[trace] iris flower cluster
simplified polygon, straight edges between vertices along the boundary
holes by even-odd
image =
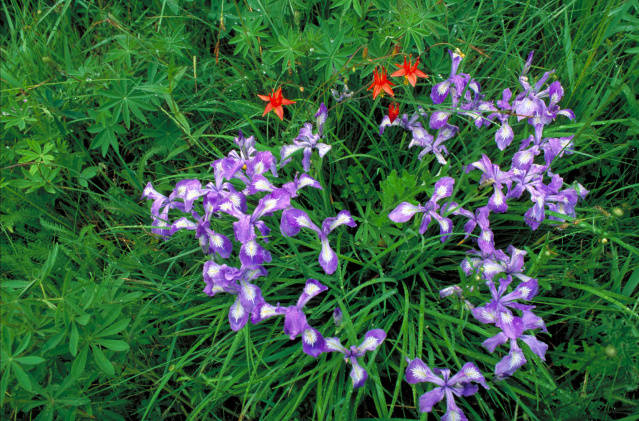
[[[492,162],[487,154],[466,166],[466,172],[480,171],[479,189],[491,188],[491,193],[485,203],[473,210],[465,209],[449,199],[453,194],[455,180],[448,176],[441,177],[434,184],[430,198],[424,204],[401,202],[387,217],[397,223],[407,222],[418,213],[422,214],[419,233],[424,234],[433,218],[438,224],[442,243],[453,233],[453,216],[462,217],[465,238],[470,237],[477,228],[480,232],[473,236],[478,248],[469,251],[461,266],[466,275],[483,279],[492,297],[487,302],[477,307],[464,297],[464,290],[458,284],[440,290],[440,297],[455,295],[463,299],[465,304],[479,322],[493,325],[499,329],[498,333],[484,341],[482,345],[491,353],[500,345],[508,343],[511,351],[495,365],[494,373],[497,380],[510,376],[527,362],[520,346],[522,342],[535,354],[544,361],[548,345],[536,338],[532,330],[547,332],[544,321],[532,311],[536,307],[529,302],[538,294],[538,281],[524,273],[525,252],[511,245],[505,252],[497,248],[490,222],[491,213],[507,213],[509,202],[527,197],[533,205],[523,215],[524,222],[534,231],[547,219],[562,221],[567,217],[575,217],[575,204],[589,192],[578,183],[567,186],[563,178],[552,171],[551,165],[559,158],[573,151],[572,137],[544,137],[544,128],[561,116],[574,119],[574,112],[558,106],[564,91],[558,80],[548,84],[552,71],[544,73],[534,84],[529,78],[533,52],[528,57],[519,78],[522,91],[515,95],[506,88],[497,101],[490,101],[482,94],[480,84],[469,75],[458,71],[463,58],[460,52],[449,51],[452,62],[449,78],[433,86],[430,96],[434,104],[443,104],[449,98],[451,104],[431,113],[430,118],[421,106],[411,115],[404,114],[395,120],[385,115],[379,127],[381,136],[389,126],[399,126],[413,135],[409,147],[418,146],[424,149],[418,155],[419,160],[431,153],[441,165],[446,164],[447,149],[444,142],[455,136],[460,129],[449,122],[454,117],[471,118],[476,128],[495,128],[495,141],[499,150],[504,151],[516,137],[511,123],[525,120],[532,128],[532,134],[522,139],[518,150],[512,154],[510,168],[504,169]],[[483,377],[472,363],[466,364],[460,373],[450,378],[450,370],[431,370],[419,359],[410,362],[405,377],[409,383],[430,382],[440,386],[420,397],[420,411],[430,412],[434,404],[446,396],[448,409],[442,420],[467,419],[453,401],[453,396],[468,396],[477,390],[463,374],[468,367],[479,375],[483,386]],[[428,128],[438,131],[434,136],[427,131],[422,121],[428,121]],[[543,156],[543,162],[536,162],[538,156]]]
[[[449,77],[433,86],[429,97],[439,107],[431,113],[420,107],[411,115],[400,115],[397,104],[391,104],[379,127],[380,136],[389,127],[398,126],[411,133],[409,148],[420,147],[419,160],[432,153],[439,164],[446,165],[447,142],[458,134],[459,126],[450,123],[457,118],[470,119],[477,129],[494,129],[497,149],[504,151],[513,143],[518,122],[525,120],[532,129],[512,155],[508,169],[496,165],[487,154],[466,166],[466,172],[480,171],[478,190],[490,189],[486,202],[474,209],[466,209],[454,201],[455,179],[444,175],[434,183],[430,197],[423,203],[401,202],[387,217],[397,223],[406,223],[420,213],[419,234],[425,234],[433,221],[439,226],[439,237],[443,243],[454,234],[455,220],[462,220],[465,239],[472,237],[476,245],[461,264],[463,272],[485,282],[491,297],[487,302],[477,306],[470,302],[458,284],[440,290],[440,297],[458,295],[479,322],[496,326],[497,332],[481,344],[491,353],[507,342],[511,350],[495,366],[494,373],[497,380],[510,376],[526,363],[521,342],[544,361],[548,346],[533,335],[532,330],[546,331],[544,320],[534,313],[531,301],[539,292],[538,280],[525,274],[525,252],[511,245],[504,251],[497,248],[490,222],[491,213],[507,213],[511,201],[527,198],[532,204],[523,216],[525,223],[534,231],[547,219],[562,221],[575,215],[576,203],[589,192],[578,183],[569,186],[551,167],[555,160],[573,152],[572,137],[544,137],[544,129],[560,116],[574,120],[574,112],[559,107],[564,91],[559,81],[548,83],[553,72],[547,72],[534,82],[529,77],[533,54],[529,54],[519,78],[522,90],[516,94],[505,88],[498,100],[492,101],[483,94],[479,83],[469,75],[458,71],[464,56],[458,51],[449,51],[452,63]],[[179,230],[192,230],[208,260],[203,266],[204,292],[212,297],[222,292],[234,295],[235,299],[229,310],[229,323],[232,330],[240,330],[250,321],[255,324],[274,317],[283,317],[283,332],[292,340],[301,337],[303,352],[315,358],[324,353],[339,352],[351,366],[350,376],[355,388],[362,387],[368,375],[360,360],[365,354],[378,348],[387,336],[382,329],[369,330],[359,345],[344,346],[337,337],[325,337],[309,323],[304,309],[315,298],[329,289],[315,278],[307,280],[295,304],[285,305],[268,303],[256,280],[268,275],[267,265],[273,259],[267,245],[272,233],[272,217],[279,212],[279,232],[286,237],[296,236],[303,229],[315,232],[319,242],[318,263],[326,274],[333,274],[338,266],[338,256],[329,243],[330,234],[343,225],[355,227],[356,223],[346,209],[316,224],[307,212],[294,206],[303,188],[323,188],[309,173],[314,150],[322,159],[332,148],[323,141],[328,109],[321,103],[313,122],[305,123],[292,143],[280,148],[280,162],[271,152],[257,150],[253,136],[245,137],[241,131],[235,139],[236,150],[213,162],[214,180],[205,184],[196,179],[180,180],[168,196],[161,194],[149,182],[142,197],[151,200],[152,232],[167,239]],[[481,386],[488,388],[483,375],[474,363],[468,361],[455,376],[447,369],[430,368],[420,359],[408,360],[405,378],[410,384],[432,382],[436,387],[419,398],[421,412],[430,412],[437,403],[446,398],[447,410],[443,420],[466,420],[454,397],[472,396]],[[292,161],[301,150],[303,173],[278,186],[274,182],[279,170]],[[426,75],[417,69],[418,58],[414,64],[409,60],[390,76],[404,76],[411,85]],[[264,113],[273,110],[282,119],[284,106],[294,102],[283,98],[281,88],[262,100],[269,101]],[[384,69],[375,71],[373,84],[374,96],[383,92],[394,95]],[[236,267],[222,263],[232,255],[235,248],[240,265]],[[332,315],[336,324],[341,323],[342,313],[337,307]],[[172,217],[172,211],[181,212],[180,217]]]
[[[268,274],[266,264],[272,261],[272,257],[266,246],[272,231],[267,221],[268,217],[280,212],[280,233],[285,236],[296,236],[302,228],[313,230],[317,235],[321,246],[318,261],[326,274],[334,274],[338,265],[338,256],[329,243],[329,234],[343,224],[353,228],[357,225],[348,211],[344,210],[316,225],[305,211],[294,207],[294,200],[305,187],[322,189],[319,182],[309,175],[313,150],[317,150],[321,159],[332,148],[321,141],[329,111],[322,102],[315,116],[314,123],[305,123],[293,143],[282,147],[279,165],[270,151],[257,151],[254,136],[247,137],[240,131],[234,141],[238,149],[232,150],[226,157],[213,161],[214,181],[204,184],[196,179],[180,180],[168,197],[156,191],[150,182],[145,188],[142,197],[151,200],[152,232],[167,239],[180,230],[193,230],[203,252],[210,259],[203,265],[204,292],[212,297],[221,292],[235,295],[235,300],[230,307],[228,316],[230,328],[235,331],[242,329],[249,320],[255,324],[276,316],[284,316],[284,332],[291,340],[301,337],[303,351],[316,359],[323,352],[342,352],[353,367],[351,375],[355,387],[362,387],[367,377],[366,371],[357,361],[365,352],[375,350],[386,337],[384,330],[376,329],[368,332],[360,346],[347,349],[341,346],[338,338],[325,339],[319,331],[310,325],[303,308],[315,297],[329,289],[317,280],[308,279],[296,304],[287,306],[267,302],[255,280]],[[302,165],[304,172],[278,187],[271,181],[278,176],[277,171],[290,162],[297,151],[302,151]],[[239,244],[239,268],[221,262],[231,257],[234,247]],[[179,211],[183,216],[171,219],[170,210]],[[232,226],[232,236],[227,232]]]

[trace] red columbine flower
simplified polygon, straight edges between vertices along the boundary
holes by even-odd
[[[409,57],[408,63],[405,56],[403,65],[396,64],[394,65],[400,68],[400,69],[391,74],[391,77],[395,77],[404,76],[406,80],[415,88],[416,82],[418,77],[427,78],[428,76],[417,68],[419,61],[419,57],[417,58],[415,63],[411,65],[411,60]]]
[[[390,95],[394,97],[394,94],[391,87],[395,85],[389,81],[388,82],[386,71],[382,66],[380,74],[377,68],[373,71],[374,76],[374,80],[367,90],[373,89],[373,95],[374,99],[379,95],[382,90]]]
[[[259,99],[270,102],[266,106],[262,116],[273,110],[280,119],[283,120],[283,105],[290,105],[296,102],[284,98],[281,91],[281,87],[279,87],[276,92],[275,90],[269,95],[258,95]]]
[[[399,113],[399,108],[398,104],[393,102],[389,105],[388,114],[391,123],[393,123],[396,118],[398,117]]]

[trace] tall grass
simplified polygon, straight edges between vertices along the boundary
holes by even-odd
[[[2,3],[0,65],[3,151],[1,155],[2,371],[0,406],[6,419],[415,419],[417,396],[424,391],[404,383],[405,357],[420,357],[432,365],[458,368],[470,359],[489,371],[500,357],[485,353],[479,345],[491,333],[454,300],[439,300],[438,289],[461,281],[458,267],[466,246],[447,242],[390,224],[386,215],[397,204],[431,184],[439,167],[418,161],[399,130],[377,135],[383,107],[366,90],[374,67],[400,61],[393,51],[420,56],[430,79],[413,91],[400,86],[402,110],[423,105],[433,83],[448,73],[447,47],[465,52],[464,71],[473,74],[490,97],[515,84],[527,52],[536,50],[535,71],[554,69],[566,92],[562,107],[573,109],[578,119],[553,128],[553,136],[574,134],[575,152],[553,169],[568,180],[578,180],[592,192],[577,210],[578,218],[562,226],[545,225],[532,233],[517,217],[497,217],[493,226],[501,247],[513,244],[529,251],[528,273],[539,278],[543,290],[535,300],[538,313],[548,321],[550,350],[546,364],[536,360],[510,378],[463,403],[469,419],[639,419],[639,309],[639,140],[637,1],[454,1],[392,2],[383,0],[202,2],[198,1],[88,2],[10,1]],[[334,148],[315,174],[325,189],[305,194],[301,200],[315,221],[349,208],[359,223],[358,229],[340,232],[334,240],[341,262],[336,274],[328,277],[317,268],[314,237],[277,238],[269,245],[275,258],[261,287],[273,302],[292,302],[306,278],[317,278],[331,289],[307,317],[330,337],[335,333],[353,343],[369,328],[385,328],[389,337],[376,354],[363,360],[370,377],[365,387],[353,392],[344,361],[329,354],[314,360],[281,333],[282,321],[249,326],[236,333],[228,328],[229,297],[204,295],[201,268],[204,260],[190,234],[179,233],[165,243],[151,236],[147,204],[138,200],[148,180],[165,193],[181,178],[211,179],[209,163],[227,153],[238,130],[255,135],[261,145],[274,151],[292,139],[322,101],[330,105],[328,140]],[[451,171],[458,171],[492,146],[492,137],[467,126],[451,148]],[[280,85],[297,104],[288,108],[285,121],[261,117],[263,103],[256,97]],[[347,81],[355,96],[336,104],[329,91]],[[344,325],[336,331],[330,316],[336,305],[344,311]]]

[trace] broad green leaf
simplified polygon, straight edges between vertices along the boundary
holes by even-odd
[[[22,368],[19,364],[13,362],[12,367],[19,385],[27,391],[31,391],[32,386],[31,385],[31,380],[29,376]]]
[[[105,355],[99,346],[95,346],[91,346],[95,362],[102,371],[109,376],[113,376],[115,374],[115,370],[111,362],[107,359]]]
[[[69,336],[69,351],[74,357],[77,353],[79,340],[79,334],[78,329],[76,324],[72,322],[71,324],[71,328]]]
[[[13,360],[16,361],[24,365],[35,365],[40,364],[45,361],[47,361],[43,358],[38,356],[25,356],[21,357],[17,357]]]
[[[130,318],[124,318],[126,319],[121,319],[117,321],[111,325],[107,327],[96,335],[98,337],[102,337],[114,335],[121,332],[127,327],[130,322]]]
[[[120,340],[100,339],[95,342],[101,345],[110,350],[120,352],[124,351],[128,351],[130,348],[129,344],[124,341]]]
[[[74,378],[78,378],[84,371],[86,364],[87,357],[88,353],[88,345],[85,345],[79,353],[75,358],[72,364],[71,370],[71,374]]]

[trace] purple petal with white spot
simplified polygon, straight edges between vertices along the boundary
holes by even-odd
[[[354,221],[349,211],[345,210],[341,210],[336,217],[329,217],[324,220],[322,224],[322,231],[324,235],[328,235],[331,232],[336,228],[342,225],[346,225],[350,227],[356,227],[357,225]]]
[[[441,419],[441,421],[469,421],[465,415],[462,410],[453,403],[454,405],[448,404],[447,411]]]
[[[350,376],[353,382],[353,389],[357,389],[363,386],[367,379],[368,375],[366,370],[360,365],[355,357],[350,357],[350,361],[352,365],[352,369],[350,373]]]
[[[514,133],[512,127],[509,125],[507,120],[502,123],[502,124],[495,134],[495,140],[497,144],[499,150],[503,150],[507,148],[511,143],[514,137]]]
[[[286,308],[284,327],[284,333],[288,335],[291,340],[295,339],[299,335],[308,327],[306,316],[300,308],[296,306],[291,306]]]
[[[231,306],[229,310],[229,320],[230,326],[233,331],[237,331],[244,327],[247,322],[249,317],[249,313],[242,305],[239,297],[237,297],[235,301]]]
[[[548,348],[547,344],[538,340],[535,336],[529,335],[522,335],[520,339],[530,347],[531,351],[541,358],[545,362],[545,354]]]
[[[262,321],[275,316],[282,315],[286,313],[285,308],[277,307],[265,302],[261,302],[256,306],[252,312],[251,317],[251,322],[256,325]]]
[[[208,229],[209,237],[209,247],[212,252],[218,253],[220,257],[225,259],[230,257],[232,250],[232,244],[228,237]]]
[[[330,246],[327,238],[323,238],[321,241],[321,251],[319,255],[318,260],[320,265],[324,270],[326,274],[333,274],[336,270],[338,263],[338,259],[337,255]]]
[[[255,285],[245,281],[241,281],[238,296],[243,307],[249,312],[253,311],[257,305],[261,304],[264,300],[261,293],[261,289]]]
[[[339,339],[340,338],[332,337],[330,338],[326,338],[325,341],[325,346],[326,352],[339,352],[345,354],[349,351],[344,347],[341,343]]]
[[[305,306],[308,301],[317,295],[327,290],[328,288],[317,280],[312,278],[307,280],[302,294],[300,296],[297,303],[297,307],[301,308],[301,307]]]
[[[374,329],[367,332],[364,339],[361,344],[357,347],[360,352],[371,351],[375,350],[386,338],[386,332],[382,329]]]
[[[279,163],[280,167],[284,167],[284,166],[291,161],[291,155],[297,151],[306,147],[304,145],[290,144],[281,146],[280,153],[281,158]]]
[[[434,188],[434,192],[430,200],[436,202],[441,199],[447,197],[451,196],[454,186],[455,180],[451,177],[441,177],[435,184]]]
[[[513,340],[511,343],[511,349],[508,355],[504,357],[501,361],[496,364],[494,372],[497,379],[502,379],[506,377],[510,376],[526,363],[526,360],[523,353]]]
[[[327,108],[323,102],[319,106],[318,110],[314,116],[316,119],[316,126],[318,130],[319,136],[323,136],[323,131],[324,125],[327,119],[328,113],[328,112]]]
[[[438,223],[440,227],[441,242],[445,242],[448,237],[452,232],[453,228],[452,220],[448,218],[443,217],[435,212],[430,213]]]
[[[503,213],[507,211],[508,207],[506,200],[506,197],[501,188],[496,183],[494,186],[494,192],[489,199],[487,207],[494,212]]]
[[[320,230],[311,220],[307,213],[299,209],[293,208],[288,208],[283,211],[281,217],[280,228],[283,235],[291,237],[298,234],[301,228],[308,228],[314,231],[319,235],[322,234]]]
[[[322,143],[318,143],[316,144],[316,148],[318,151],[319,157],[322,158],[331,150],[332,147],[333,146]]]
[[[515,339],[520,337],[524,330],[524,326],[523,321],[520,317],[514,316],[510,310],[506,309],[502,309],[498,314],[498,318],[496,324],[504,333],[507,336],[511,339]]]
[[[482,323],[487,324],[492,324],[496,323],[498,314],[496,302],[492,301],[487,304],[483,306],[473,308],[471,311],[473,315],[476,319]]]
[[[507,302],[516,300],[521,299],[529,301],[537,294],[538,290],[538,281],[533,278],[526,282],[522,282],[510,293],[502,297],[502,301]]]
[[[450,114],[449,112],[439,111],[434,111],[431,115],[429,122],[429,127],[434,130],[439,129],[446,125]]]
[[[309,326],[302,333],[302,339],[303,351],[307,354],[315,358],[317,358],[320,354],[324,352],[325,346],[325,341],[323,337],[320,332],[313,328]]]
[[[276,188],[267,178],[262,175],[254,175],[251,179],[247,189],[249,195],[253,195],[262,192],[272,192]]]
[[[444,389],[441,387],[437,387],[430,391],[423,394],[419,397],[419,410],[424,413],[431,412],[434,406],[444,398]]]
[[[488,229],[483,229],[480,234],[477,241],[480,248],[483,253],[487,255],[491,255],[495,251],[494,246],[494,236],[492,230]]]
[[[171,199],[176,198],[183,199],[185,212],[190,212],[192,208],[194,201],[198,198],[207,192],[201,188],[201,184],[199,180],[182,180],[177,182],[174,190],[171,194],[169,198]]]
[[[277,211],[285,209],[290,206],[290,196],[286,190],[282,189],[277,189],[260,199],[253,213],[253,219],[255,220],[259,219],[263,216],[271,214]]]
[[[431,212],[425,212],[422,218],[419,229],[419,233],[423,235],[426,231],[427,230],[432,218],[431,216]]]
[[[434,104],[440,104],[445,100],[448,95],[450,88],[451,82],[447,80],[437,84],[432,87],[430,96]]]
[[[508,337],[502,332],[499,332],[498,334],[485,340],[481,345],[491,353],[496,349],[496,347],[505,343],[508,341]]]
[[[252,239],[241,246],[239,257],[242,265],[247,265],[252,266],[270,262],[271,260],[271,254],[265,249],[257,243],[255,239]]]
[[[397,223],[403,223],[408,221],[418,212],[422,212],[420,206],[413,205],[407,202],[402,202],[388,215],[391,220]]]
[[[421,360],[421,359],[417,358],[409,362],[405,372],[405,379],[409,384],[413,384],[425,382],[429,382],[441,386],[445,384],[443,380],[439,376],[435,375],[431,369]]]

